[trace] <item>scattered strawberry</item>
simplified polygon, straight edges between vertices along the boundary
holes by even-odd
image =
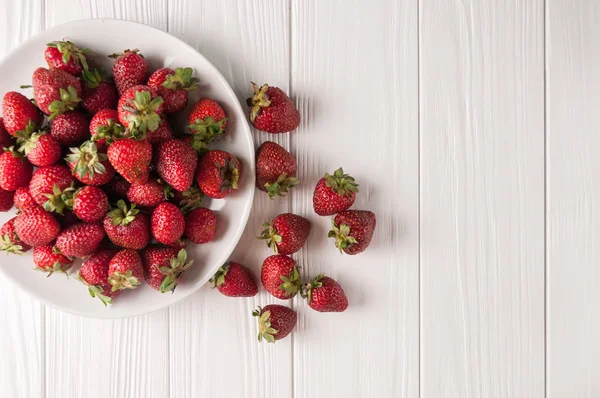
[[[189,127],[193,135],[200,137],[201,140],[207,144],[212,142],[219,137],[224,134],[227,123],[226,115],[224,111],[217,101],[209,98],[201,98],[194,106],[188,118]]]
[[[14,193],[14,199],[13,197],[14,204],[17,208],[22,211],[31,207],[37,206],[37,204],[31,195],[28,187],[22,187],[17,189]]]
[[[346,310],[348,306],[348,300],[341,286],[336,281],[329,277],[319,274],[319,275],[302,286],[301,296],[308,299],[307,300],[310,307],[319,312],[342,312]]]
[[[66,158],[68,165],[71,170],[74,177],[81,182],[87,185],[100,186],[109,182],[115,174],[115,170],[109,161],[107,155],[103,153],[99,153],[95,143],[87,141],[79,147],[70,148],[70,153]]]
[[[292,258],[282,255],[277,254],[266,258],[261,269],[261,281],[266,290],[275,297],[281,299],[291,299],[296,295],[300,288],[300,277],[298,268],[295,261]]]
[[[254,127],[260,130],[271,133],[280,133],[292,131],[298,127],[300,123],[300,114],[293,102],[281,89],[265,84],[259,88],[256,84],[251,82],[254,92],[254,97],[248,98],[247,103],[250,108],[250,120]]]
[[[0,154],[4,152],[4,148],[8,148],[14,145],[14,142],[11,135],[9,134],[4,126],[3,118],[1,116],[0,118]]]
[[[89,138],[89,119],[84,113],[77,111],[68,111],[68,112],[58,115],[53,119],[50,130],[52,137],[62,144],[68,146],[78,145]]]
[[[272,199],[275,195],[284,196],[288,195],[288,190],[298,184],[296,159],[286,150],[281,146],[273,142],[267,141],[260,146],[256,152],[256,187],[262,191],[267,192]]]
[[[311,230],[311,225],[310,221],[303,217],[290,213],[285,213],[277,216],[272,223],[263,223],[264,229],[259,238],[267,241],[267,245],[276,253],[284,255],[289,255],[298,251],[303,247]]]
[[[147,131],[147,139],[152,145],[157,144],[161,142],[169,140],[174,138],[174,133],[172,128],[167,119],[163,116],[161,116],[161,121],[158,127],[155,131]]]
[[[14,202],[14,192],[10,191],[7,191],[0,188],[0,212],[6,212],[13,208]]]
[[[116,109],[118,98],[116,87],[111,82],[106,80],[98,70],[92,71],[84,71],[82,75],[84,83],[82,97],[82,105],[87,112],[91,114],[95,114],[103,109]]]
[[[100,188],[92,186],[86,186],[75,192],[73,199],[73,212],[78,218],[85,222],[96,222],[102,220],[109,209],[109,204],[107,196]]]
[[[241,174],[241,163],[230,153],[220,150],[210,150],[200,158],[196,175],[196,180],[201,190],[208,196],[214,198],[224,198],[238,188],[239,179]]]
[[[108,274],[108,281],[112,287],[111,291],[115,292],[119,290],[134,289],[140,284],[144,277],[144,271],[142,261],[137,252],[133,250],[126,249],[120,251],[110,260]]]
[[[219,292],[226,296],[233,297],[254,297],[258,292],[258,288],[252,273],[247,267],[235,262],[228,262],[219,268],[213,277],[209,281]]]
[[[71,110],[75,109],[81,100],[82,89],[79,80],[74,76],[59,69],[53,69],[37,68],[33,75],[33,90],[36,103],[40,110],[52,118]]]
[[[104,228],[108,237],[115,245],[130,249],[138,250],[147,246],[150,240],[150,230],[148,218],[145,214],[139,212],[135,205],[127,206],[123,200],[117,201],[117,208],[112,210],[106,214],[103,222]]]
[[[318,181],[314,191],[313,200],[313,207],[316,214],[323,216],[333,215],[342,211],[349,209],[355,201],[356,193],[358,193],[358,184],[356,184],[354,178],[344,173],[342,168],[336,169],[333,175],[325,174],[325,176]]]
[[[46,212],[43,208],[36,206],[22,211],[16,218],[14,222],[15,231],[20,240],[30,246],[42,246],[50,244],[59,234],[60,230],[60,226],[58,222],[50,213]]]
[[[28,161],[12,147],[0,155],[0,188],[9,191],[14,191],[19,188],[27,186],[32,176],[33,167],[29,161]]]
[[[22,255],[25,252],[29,251],[32,247],[30,246],[20,240],[15,230],[14,224],[17,217],[13,217],[13,218],[6,222],[0,229],[0,251],[3,251],[7,253],[16,254]]]
[[[51,135],[44,132],[35,132],[27,139],[23,141],[19,150],[21,152],[25,154],[30,163],[39,167],[49,166],[55,164],[60,158],[62,154],[61,148],[59,142],[54,139]]]
[[[202,244],[207,243],[213,240],[216,234],[218,218],[214,212],[206,208],[198,208],[193,210],[192,210],[185,215],[185,235],[190,241],[196,244]]]
[[[161,116],[164,106],[162,97],[158,96],[155,90],[147,86],[141,85],[136,85],[126,90],[119,99],[118,106],[118,115],[120,123],[130,130],[135,130],[144,133],[157,130],[161,120]]]
[[[87,70],[88,67],[86,55],[91,53],[86,49],[80,49],[71,42],[69,41],[56,41],[48,44],[44,54],[44,56],[49,68],[54,69],[59,69],[72,75],[76,76],[80,74],[84,68]]]
[[[151,177],[146,183],[140,184],[132,184],[127,192],[127,197],[130,202],[138,206],[152,208],[167,200],[171,193],[170,191],[170,187],[163,185],[161,181]]]
[[[186,107],[188,100],[188,91],[196,89],[198,85],[198,79],[193,77],[192,78],[193,68],[177,68],[175,71],[168,68],[162,68],[155,71],[149,78],[147,85],[155,89],[165,102],[164,113],[169,114],[178,112],[182,110]]]
[[[17,131],[25,131],[30,124],[33,130],[37,129],[41,124],[43,120],[42,115],[36,106],[26,97],[19,92],[7,92],[3,98],[2,105],[3,122],[5,130],[12,136],[17,136]]]
[[[149,179],[150,169],[150,165],[152,161],[152,145],[146,140],[137,140],[130,138],[125,138],[116,141],[109,146],[107,154],[110,162],[117,172],[126,179],[130,183],[140,184],[144,183]]]
[[[122,291],[112,291],[112,286],[108,281],[108,274],[110,261],[118,251],[110,248],[96,253],[83,263],[79,271],[79,278],[88,288],[89,294],[93,297],[98,297],[106,307],[107,304],[112,304],[112,299],[118,296]]]
[[[146,282],[153,288],[160,291],[162,293],[173,292],[179,282],[184,271],[192,265],[193,261],[187,261],[187,253],[184,249],[180,249],[169,247],[164,247],[150,246],[142,251],[142,259],[144,267],[144,274]]]
[[[264,339],[268,342],[272,343],[285,337],[294,329],[297,321],[297,315],[295,311],[290,308],[281,305],[274,304],[268,305],[263,308],[259,307],[251,315],[258,317],[258,341],[260,342]]]
[[[101,225],[89,223],[80,223],[67,228],[60,233],[56,239],[56,248],[64,255],[70,257],[84,257],[92,254],[98,250],[105,235],[105,232]]]
[[[57,249],[50,245],[40,246],[34,248],[33,255],[33,261],[38,270],[45,272],[50,276],[55,272],[66,273],[73,266],[73,260],[61,254]]]
[[[204,196],[203,192],[199,189],[195,183],[189,189],[183,192],[177,191],[173,192],[173,201],[181,210],[183,214],[186,214],[192,210],[202,207],[202,200]]]
[[[162,180],[178,191],[182,192],[188,190],[191,186],[193,182],[198,161],[198,155],[191,147],[180,140],[172,139],[158,144],[155,156],[156,169]]]
[[[154,209],[151,216],[151,230],[154,237],[159,243],[170,244],[178,240],[183,234],[185,226],[184,216],[176,205],[168,202],[163,202]]]
[[[359,254],[365,250],[370,244],[376,224],[376,218],[375,214],[369,211],[349,210],[338,213],[333,220],[333,228],[327,236],[335,238],[335,245],[339,250],[351,255]]]
[[[67,202],[72,198],[74,179],[70,171],[66,166],[60,165],[54,165],[40,168],[34,173],[29,184],[29,192],[37,204],[44,207],[46,211],[55,212],[61,214],[65,209],[69,207]]]
[[[117,58],[112,68],[115,84],[120,95],[121,95],[128,89],[134,86],[143,84],[145,83],[148,70],[148,64],[142,55],[136,50],[126,50],[121,54],[114,54],[109,57],[113,58]]]
[[[121,138],[125,132],[125,128],[118,122],[118,112],[113,109],[102,109],[95,114],[91,120],[89,128],[92,139],[96,144],[98,148],[101,152],[105,152],[109,143],[110,143],[116,138]]]

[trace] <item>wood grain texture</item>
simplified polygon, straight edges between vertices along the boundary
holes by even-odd
[[[421,398],[446,397],[519,397],[538,398],[544,396],[544,76],[543,4],[542,0],[448,1],[420,1],[420,51],[421,257]]]
[[[341,314],[317,313],[298,298],[294,301],[299,313],[299,327],[294,337],[294,397],[418,397],[418,305],[418,73],[417,0],[368,2],[360,1],[292,1],[292,92],[302,115],[302,125],[292,136],[292,147],[296,151],[302,184],[292,195],[294,213],[308,217],[314,225],[307,246],[297,254],[305,278],[324,272],[340,282],[349,298],[349,309]],[[357,256],[340,255],[327,233],[331,227],[331,217],[318,217],[312,209],[312,193],[317,180],[340,166],[355,177],[361,188],[353,208],[376,212],[377,224],[374,239],[367,251]]]
[[[600,369],[600,314],[597,309],[600,298],[598,264],[600,260],[600,215],[595,207],[600,199],[598,180],[600,149],[600,49],[597,42],[600,35],[600,4],[592,0],[565,1],[551,0],[547,2],[546,28],[547,72],[547,252],[548,291],[547,320],[548,339],[547,348],[547,389],[549,398],[569,397],[578,398],[600,396],[600,383],[598,376]]]
[[[288,397],[292,395],[291,338],[272,345],[257,342],[256,320],[249,314],[258,305],[264,306],[276,301],[263,290],[253,299],[233,299],[222,296],[217,292],[205,287],[189,299],[172,307],[170,320],[171,350],[171,397],[179,397]],[[217,2],[199,2],[188,0],[169,0],[169,32],[195,47],[217,67],[232,86],[242,105],[251,92],[250,80],[260,83],[267,82],[288,91],[289,71],[288,2],[279,0],[252,2],[232,0]],[[290,209],[290,199],[269,200],[265,193],[256,191],[252,213],[245,232],[231,259],[249,266],[258,278],[262,262],[269,254],[266,246],[255,238],[259,233],[263,222]],[[255,145],[270,140],[289,148],[289,135],[270,135],[253,130]]]

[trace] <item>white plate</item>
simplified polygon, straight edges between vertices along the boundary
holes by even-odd
[[[0,76],[11,78],[0,79],[0,96],[9,91],[18,91],[21,84],[30,84],[33,71],[38,67],[46,65],[43,56],[46,44],[52,41],[64,39],[72,41],[81,48],[89,48],[98,55],[94,58],[109,71],[112,61],[107,55],[129,49],[138,48],[148,61],[151,71],[163,67],[192,67],[201,82],[201,88],[191,93],[188,107],[174,124],[174,128],[185,128],[188,113],[193,103],[203,95],[219,100],[229,117],[227,136],[217,146],[234,154],[242,163],[243,168],[240,188],[226,199],[212,201],[208,206],[219,214],[219,225],[216,240],[206,245],[189,245],[187,249],[190,257],[194,259],[194,265],[185,273],[182,281],[173,294],[162,294],[145,285],[133,291],[125,292],[118,297],[113,305],[105,308],[99,300],[90,297],[85,286],[73,277],[68,279],[63,275],[57,274],[47,278],[44,273],[33,271],[31,251],[22,256],[0,254],[0,270],[8,279],[35,298],[53,307],[78,315],[101,318],[127,317],[148,313],[168,306],[191,294],[208,281],[218,267],[226,262],[240,238],[249,217],[254,193],[254,147],[246,116],[232,89],[216,68],[193,48],[169,34],[142,24],[118,20],[99,19],[72,22],[52,28],[33,37],[19,47],[0,63]],[[6,213],[0,213],[0,220],[2,224],[15,215],[14,209]],[[32,91],[22,90],[25,95],[32,96]]]

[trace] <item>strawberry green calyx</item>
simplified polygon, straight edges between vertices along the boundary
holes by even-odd
[[[88,67],[86,56],[93,53],[88,49],[80,49],[73,44],[72,42],[68,41],[56,41],[47,44],[48,48],[49,47],[57,48],[62,55],[62,60],[65,65],[69,63],[70,58],[73,59],[75,64],[81,64],[85,71]]]
[[[263,225],[263,230],[260,236],[256,237],[259,239],[266,240],[267,246],[273,249],[276,254],[278,254],[278,248],[277,244],[282,242],[282,238],[277,232],[277,230],[273,227],[272,223],[266,222]]]
[[[105,307],[109,304],[112,304],[112,298],[104,294],[104,289],[100,286],[90,284],[82,278],[80,274],[78,273],[77,277],[82,283],[88,287],[88,291],[91,297],[95,298],[99,298],[102,303],[103,303]]]
[[[70,149],[71,153],[65,158],[70,164],[75,163],[73,170],[73,173],[78,175],[80,178],[84,178],[88,175],[92,178],[97,174],[106,174],[106,168],[101,162],[105,161],[108,159],[106,154],[98,153],[96,144],[93,142],[87,141],[78,148],[74,147]]]
[[[354,193],[359,193],[358,187],[359,185],[355,183],[355,179],[351,176],[344,173],[341,167],[334,171],[333,176],[326,173],[324,177],[325,179],[326,186],[330,188],[334,191],[341,196],[350,196]]]
[[[139,130],[140,133],[144,134],[148,131],[155,131],[161,122],[161,116],[156,112],[164,101],[162,97],[158,96],[153,99],[152,100],[150,91],[137,91],[133,100],[129,101],[127,105],[123,107],[128,113],[126,119],[128,122],[131,130]]]
[[[324,276],[324,274],[320,273],[315,278],[311,280],[307,283],[303,284],[301,288],[300,293],[303,298],[306,298],[308,303],[310,304],[312,300],[312,293],[313,289],[322,287],[322,283],[321,281]]]
[[[60,88],[60,100],[56,100],[51,103],[48,108],[51,113],[49,117],[50,120],[54,119],[55,117],[59,115],[75,109],[81,100],[77,93],[76,89],[72,86],[68,86],[66,90],[64,88]]]
[[[137,277],[133,276],[132,271],[128,269],[125,273],[117,271],[109,276],[108,281],[112,286],[112,292],[128,289],[135,289],[140,283]]]
[[[179,203],[180,210],[185,214],[195,209],[202,207],[202,202],[204,194],[195,184],[189,189],[181,193],[182,198]]]
[[[238,189],[239,177],[239,165],[236,159],[232,158],[223,165],[216,163],[217,166],[220,167],[220,172],[222,181],[221,190],[226,191],[231,189],[235,190]]]
[[[223,135],[225,131],[224,128],[228,119],[224,118],[218,121],[214,121],[212,117],[208,116],[203,119],[196,119],[194,123],[188,126],[194,135],[200,137],[200,139],[208,144],[212,143],[218,138]]]
[[[299,272],[298,267],[295,266],[292,272],[289,277],[281,275],[280,278],[283,283],[278,286],[279,289],[285,291],[285,296],[290,297],[294,296],[300,289],[301,285]]]
[[[270,106],[271,102],[269,97],[267,93],[268,88],[269,88],[268,84],[265,84],[259,88],[254,82],[251,82],[254,92],[253,97],[247,99],[247,103],[251,108],[250,119],[253,123],[260,112],[262,108],[266,108]]]
[[[101,125],[97,127],[95,133],[92,137],[92,141],[96,141],[105,140],[106,144],[109,145],[116,139],[124,137],[125,127],[120,124],[117,120],[112,119],[108,119],[105,125]]]
[[[350,227],[346,224],[342,224],[338,227],[335,223],[334,218],[332,221],[333,228],[328,232],[328,237],[335,238],[335,245],[340,251],[340,253],[343,253],[343,250],[348,248],[354,244],[358,243],[356,239],[350,235]]]
[[[99,85],[107,80],[101,71],[97,69],[95,69],[92,71],[86,69],[82,73],[82,77],[86,84],[88,88],[97,88]]]
[[[7,148],[3,148],[5,152],[10,152],[14,158],[20,158],[24,156],[23,154],[19,153],[19,151],[13,146],[11,146]]]
[[[36,132],[37,128],[36,124],[32,121],[30,120],[28,124],[25,129],[26,130],[19,130],[14,134],[17,138],[17,143],[21,144],[22,143],[27,140]],[[20,147],[19,151],[23,152]]]
[[[0,251],[4,251],[4,252],[12,254],[23,255],[23,246],[19,244],[13,243],[9,234],[4,234],[6,235],[0,236]],[[14,233],[15,237],[16,238],[16,233]],[[17,239],[13,240],[18,241]]]
[[[139,212],[139,209],[137,209],[135,204],[131,204],[129,209],[124,200],[119,200],[117,203],[117,208],[112,210],[107,213],[111,220],[112,225],[119,226],[117,225],[125,226],[129,224],[135,220],[136,216]]]
[[[164,266],[158,268],[161,273],[165,276],[159,288],[162,293],[171,292],[173,293],[182,274],[186,270],[193,264],[193,260],[187,261],[187,253],[185,249],[181,249],[178,253],[177,257],[171,258],[169,266]]]
[[[31,133],[27,132],[26,134],[28,134],[27,138],[23,137],[24,138],[18,137],[17,142],[21,144],[18,150],[26,156],[34,149],[37,147],[37,144],[41,136],[48,134],[44,131],[36,131],[38,132]],[[29,125],[28,130],[29,132]]]
[[[49,277],[55,273],[60,273],[64,274],[68,277],[69,277],[68,270],[72,267],[72,263],[66,264],[61,264],[61,263],[57,261],[51,266],[47,266],[46,268],[42,269],[37,267],[33,268],[34,270],[47,273],[46,277]]]
[[[135,49],[131,50],[130,49],[126,49],[123,53],[114,53],[108,56],[110,58],[116,59],[128,53],[138,53],[138,55],[142,56],[143,58],[143,55],[139,53],[139,49]]]
[[[185,68],[176,68],[174,75],[169,75],[166,79],[162,84],[162,86],[168,89],[173,90],[178,90],[182,89],[188,91],[196,89],[198,86],[199,79],[192,76],[193,72],[193,69],[189,67]]]
[[[208,143],[204,140],[200,134],[193,134],[191,137],[191,143],[190,143],[193,149],[200,154],[200,155],[205,153],[208,152],[209,148],[208,147]]]
[[[64,214],[64,210],[73,210],[73,197],[76,189],[72,185],[64,190],[61,190],[57,185],[53,185],[53,194],[45,194],[46,198],[48,199],[43,205],[44,210],[48,212],[54,212],[58,214]]]
[[[286,173],[282,173],[275,182],[272,183],[268,182],[264,185],[267,191],[269,198],[274,199],[275,196],[280,196],[284,197],[288,195],[288,190],[299,184],[299,178],[291,176],[289,178]]]
[[[262,342],[263,338],[270,343],[275,343],[275,336],[279,331],[271,327],[270,317],[271,313],[270,311],[263,312],[261,307],[259,306],[256,310],[252,312],[252,316],[258,317],[258,325],[259,329],[258,336],[258,341]]]
[[[229,270],[230,262],[227,262],[227,263],[220,267],[211,279],[209,279],[209,283],[213,284],[214,285],[210,288],[216,288],[221,286],[225,281],[225,277]]]

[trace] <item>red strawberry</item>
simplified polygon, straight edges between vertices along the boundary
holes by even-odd
[[[109,143],[110,143],[116,138],[120,138],[123,136],[125,129],[118,121],[118,112],[113,109],[102,109],[95,114],[91,120],[89,128],[92,139],[96,144],[100,151],[105,152]]]
[[[75,109],[81,100],[82,91],[80,82],[76,77],[59,69],[53,69],[37,68],[33,75],[33,90],[36,103],[40,110],[52,118],[71,110]]]
[[[103,222],[104,228],[108,237],[115,245],[130,249],[138,250],[147,246],[150,240],[150,230],[148,218],[145,214],[139,212],[135,205],[127,206],[123,200],[117,201],[117,208],[112,210],[106,214]]]
[[[25,158],[11,147],[10,149],[0,155],[0,188],[9,191],[14,191],[18,188],[27,186],[32,176],[33,166]]]
[[[33,249],[33,261],[38,270],[45,272],[50,276],[55,272],[66,273],[73,266],[73,260],[63,255],[50,245],[40,246]]]
[[[106,184],[112,179],[115,174],[115,170],[108,160],[107,154],[102,153],[98,153],[96,145],[92,142],[87,141],[78,148],[70,148],[70,153],[66,158],[68,165],[72,172],[73,176],[86,185],[98,186]]]
[[[11,136],[6,130],[4,126],[3,118],[1,116],[0,119],[0,154],[5,151],[4,150],[3,148],[8,148],[14,145],[14,141],[13,141]]]
[[[277,195],[284,196],[288,195],[288,190],[298,184],[297,173],[297,165],[296,160],[289,152],[279,145],[273,142],[267,141],[260,146],[256,152],[256,187],[261,190],[268,193],[270,198],[272,198]]]
[[[73,200],[73,211],[78,218],[85,222],[96,222],[102,220],[109,209],[109,205],[107,196],[100,188],[92,186],[86,186],[77,191],[74,195]]]
[[[12,209],[14,202],[14,192],[10,191],[7,191],[0,188],[0,212],[6,212]]]
[[[181,140],[173,139],[158,144],[155,158],[157,171],[163,181],[164,181],[176,190],[182,192],[188,190],[191,186],[194,179],[196,168],[198,161],[198,154],[188,145]]]
[[[196,209],[202,206],[202,200],[204,195],[200,189],[194,184],[187,191],[181,192],[177,191],[173,192],[173,201],[181,210],[185,214],[192,210]]]
[[[130,183],[140,184],[144,183],[148,180],[150,172],[150,165],[152,161],[152,145],[146,140],[137,140],[130,138],[125,138],[116,141],[109,146],[107,154],[110,162],[117,172],[126,179]]]
[[[52,122],[50,130],[52,137],[62,144],[68,146],[77,145],[89,138],[89,119],[84,113],[77,111],[70,111],[63,114],[57,115]]]
[[[24,153],[32,164],[39,167],[49,166],[55,164],[60,159],[62,152],[59,142],[54,139],[51,135],[44,132],[35,132],[27,139],[23,141],[19,150]]]
[[[184,216],[176,205],[168,202],[163,202],[154,209],[151,216],[151,230],[154,237],[159,243],[170,244],[178,240],[183,234],[185,226]]]
[[[25,252],[29,251],[31,247],[20,240],[15,230],[14,223],[17,217],[13,217],[13,218],[6,222],[0,229],[0,251],[3,251],[7,253],[17,254],[21,255]]]
[[[178,112],[182,110],[186,107],[188,100],[188,95],[187,91],[193,90],[197,87],[198,79],[191,76],[193,72],[192,68],[177,68],[175,71],[168,68],[162,68],[155,71],[149,78],[147,85],[155,89],[165,102],[164,113],[169,114]]]
[[[254,127],[260,130],[271,133],[280,133],[292,131],[298,127],[300,122],[300,114],[293,102],[281,89],[265,84],[259,88],[256,84],[251,82],[255,94],[252,98],[248,98],[247,103],[250,108],[250,120]]]
[[[108,183],[103,187],[109,198],[113,203],[127,196],[127,193],[131,185],[130,183],[117,174],[115,174],[114,178]]]
[[[336,281],[329,277],[319,274],[317,277],[302,286],[302,296],[306,298],[310,307],[319,312],[342,312],[346,310],[348,306],[348,300],[341,286]]]
[[[113,58],[117,58],[112,68],[114,80],[119,93],[121,95],[128,89],[136,85],[140,85],[145,83],[148,70],[148,64],[142,55],[136,50],[125,50],[123,54],[114,54],[109,57]]]
[[[154,145],[161,142],[169,140],[174,138],[174,133],[167,119],[162,115],[160,123],[155,131],[147,131],[147,141]]]
[[[72,198],[74,179],[70,171],[66,166],[60,165],[55,165],[40,168],[34,173],[29,184],[29,192],[38,205],[42,206],[48,211],[62,214],[65,208],[68,208],[67,201]]]
[[[316,214],[323,216],[333,215],[342,211],[346,210],[351,207],[355,200],[356,194],[359,190],[354,178],[344,173],[342,167],[334,171],[333,176],[326,173],[324,177],[319,180],[315,188],[313,198],[313,207]]]
[[[300,287],[300,277],[298,268],[295,261],[291,258],[283,255],[273,255],[266,258],[261,269],[261,281],[266,290],[274,296],[280,299],[291,299],[296,295]]]
[[[241,174],[241,163],[231,154],[227,152],[219,150],[211,150],[202,156],[199,162],[196,174],[196,181],[203,192],[208,196],[214,198],[224,198],[238,188],[239,179]]]
[[[213,240],[216,233],[218,218],[213,211],[205,208],[196,208],[185,215],[185,235],[190,241],[196,244],[202,244],[207,243]]]
[[[376,224],[376,218],[375,214],[369,211],[349,210],[338,213],[333,220],[333,228],[327,236],[335,238],[335,245],[339,250],[351,255],[359,254],[365,250],[370,244]]]
[[[118,104],[118,114],[120,123],[130,130],[138,130],[142,133],[149,131],[156,131],[161,121],[161,116],[164,106],[162,97],[158,96],[155,90],[147,86],[142,85],[138,85],[130,88],[125,91],[120,98]]]
[[[188,118],[189,127],[193,135],[200,137],[201,140],[207,144],[212,142],[217,138],[224,134],[227,123],[226,115],[224,111],[217,101],[210,98],[201,98],[194,106]]]
[[[58,235],[60,231],[60,226],[58,222],[50,213],[46,212],[43,208],[36,206],[22,211],[16,218],[14,224],[16,234],[23,242],[30,246],[41,246],[50,244]]]
[[[140,257],[136,251],[127,249],[120,251],[110,260],[108,274],[108,281],[112,286],[112,291],[115,292],[119,290],[134,289],[143,281],[144,275],[143,263]]]
[[[14,193],[14,204],[18,209],[22,211],[28,208],[32,207],[37,206],[37,204],[31,195],[28,187],[22,187],[17,189]]]
[[[152,208],[165,201],[170,195],[169,187],[163,186],[160,180],[151,177],[146,183],[140,184],[132,184],[127,192],[127,197],[130,202],[142,207],[148,207]]]
[[[142,259],[144,267],[144,273],[146,282],[153,288],[163,293],[174,291],[184,271],[192,265],[193,261],[187,261],[187,253],[184,249],[180,249],[169,247],[162,247],[152,246],[142,250]]]
[[[258,288],[252,273],[247,267],[235,262],[228,262],[219,268],[213,277],[209,281],[209,283],[214,284],[213,288],[217,288],[220,293],[226,296],[233,297],[254,297],[258,292]]]
[[[37,107],[26,97],[19,92],[7,92],[3,98],[2,105],[3,122],[6,130],[11,136],[16,136],[18,131],[25,131],[30,124],[33,130],[37,129],[41,124],[43,119],[41,114]]]
[[[263,338],[268,342],[272,343],[285,337],[294,329],[297,321],[297,315],[295,311],[290,308],[281,305],[273,304],[272,305],[268,305],[263,308],[259,307],[257,310],[253,311],[252,315],[258,317],[258,338],[259,342],[263,340]]]
[[[112,299],[118,296],[122,292],[119,291],[112,292],[112,286],[108,281],[108,273],[110,260],[112,259],[117,252],[117,250],[111,249],[106,249],[96,253],[83,263],[79,271],[79,279],[86,285],[91,296],[99,298],[105,306],[108,304],[112,304]]]
[[[48,44],[44,54],[45,59],[50,69],[58,69],[76,76],[80,74],[82,70],[88,68],[86,54],[90,54],[90,51],[86,49],[80,49],[71,42],[69,41],[56,41]]]
[[[84,71],[82,76],[84,81],[82,105],[86,111],[92,114],[95,114],[103,109],[116,109],[118,98],[116,87],[110,82],[106,80],[98,70],[92,71]]]
[[[284,255],[288,255],[296,252],[303,247],[311,230],[311,225],[310,221],[303,217],[290,213],[285,213],[277,216],[272,223],[263,223],[264,229],[259,238],[267,241],[267,245],[272,248],[277,253]]]
[[[70,257],[84,257],[92,254],[98,250],[103,239],[104,239],[105,233],[101,225],[89,223],[80,223],[67,228],[60,233],[56,239],[56,248],[64,255]]]

